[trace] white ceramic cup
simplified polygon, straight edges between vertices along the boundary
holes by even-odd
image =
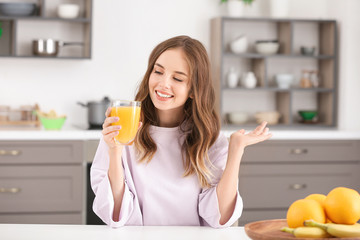
[[[57,9],[57,13],[60,18],[65,18],[69,19],[76,18],[79,16],[79,12],[80,8],[79,5],[75,4],[60,4]]]

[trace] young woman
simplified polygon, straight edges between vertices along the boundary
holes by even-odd
[[[121,127],[110,125],[118,120],[114,117],[109,117],[110,109],[105,113],[107,117],[103,125],[102,137],[91,168],[91,184],[96,196],[93,205],[93,210],[104,222],[113,227],[119,227],[125,225],[178,225],[209,226],[217,228],[230,226],[241,216],[243,205],[238,191],[238,178],[240,163],[245,147],[265,140],[271,137],[265,122],[246,135],[243,129],[232,134],[229,141],[220,131],[220,123],[214,108],[215,95],[210,74],[210,64],[206,50],[200,42],[187,36],[179,36],[166,40],[155,47],[150,56],[147,70],[138,90],[135,100],[141,101],[141,119],[142,125],[139,129],[134,144],[125,146],[114,142],[114,138]]]

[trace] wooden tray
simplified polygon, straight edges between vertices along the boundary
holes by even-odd
[[[274,219],[272,220],[268,220],[260,221],[249,223],[245,225],[245,231],[246,233],[251,239],[256,240],[290,240],[294,239],[299,240],[320,239],[325,240],[333,240],[350,239],[348,238],[297,238],[292,235],[289,233],[283,232],[280,230],[282,227],[286,227],[288,226],[286,220],[287,219]],[[356,239],[360,239],[360,238],[350,238],[354,240]]]

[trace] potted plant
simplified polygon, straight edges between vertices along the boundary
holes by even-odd
[[[232,17],[238,17],[242,16],[244,12],[244,8],[247,6],[251,6],[251,4],[255,1],[253,0],[221,0],[221,3],[226,3],[227,5],[227,7],[228,15]]]

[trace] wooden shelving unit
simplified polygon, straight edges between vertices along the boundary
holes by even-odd
[[[336,20],[302,19],[245,18],[218,17],[211,20],[211,51],[212,71],[217,99],[217,109],[222,120],[223,127],[236,128],[247,126],[251,127],[256,125],[253,115],[257,111],[278,111],[281,115],[280,123],[272,126],[278,128],[335,128],[337,124],[337,63],[338,59],[337,48],[337,24]],[[226,77],[230,68],[236,68],[240,75],[245,72],[250,71],[254,72],[257,79],[257,86],[253,89],[247,89],[240,86],[233,88],[227,87]],[[256,40],[279,40],[280,48],[277,54],[271,55],[264,55],[255,52],[253,48]],[[301,88],[299,84],[302,70],[318,70],[320,78],[320,86],[311,88]],[[236,54],[231,52],[229,47],[230,41],[241,35],[246,36],[250,47],[246,53]],[[293,74],[297,82],[288,89],[277,88],[274,78],[277,73],[286,73]],[[249,112],[250,119],[247,123],[239,125],[229,124],[226,115],[232,112]],[[300,122],[300,116],[296,113],[300,110],[318,110],[318,119],[317,123],[305,124]],[[312,56],[301,55],[299,46],[315,46],[318,52]]]
[[[0,57],[21,58],[56,59],[91,59],[92,31],[92,12],[93,0],[83,0],[75,2],[80,5],[80,17],[73,19],[65,19],[57,17],[55,5],[68,2],[61,0],[37,0],[37,15],[25,17],[21,16],[17,17],[13,16],[4,16],[0,15],[0,23],[2,23],[3,35],[0,39]],[[32,40],[40,38],[52,38],[66,42],[81,42],[85,44],[75,51],[69,51],[65,54],[61,54],[62,49],[60,49],[60,54],[55,57],[40,57],[32,54]],[[59,28],[59,36],[53,36],[55,28]],[[61,34],[65,32],[66,33],[63,40]],[[31,26],[32,30],[30,32],[28,27]],[[65,38],[77,39],[75,40],[70,40]],[[45,26],[41,26],[41,24],[48,24]],[[27,26],[22,27],[23,23]],[[48,28],[49,33],[46,33]],[[76,33],[74,34],[74,28]]]

